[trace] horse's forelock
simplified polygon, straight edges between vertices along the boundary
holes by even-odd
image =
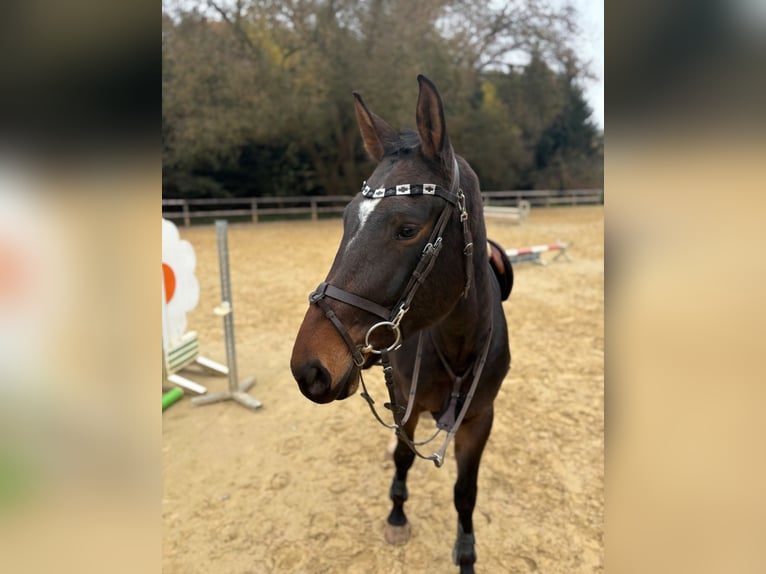
[[[411,129],[404,129],[399,131],[398,150],[399,151],[416,148],[420,143],[418,134],[415,130]]]
[[[392,162],[412,157],[412,153],[420,147],[421,143],[417,130],[407,128],[399,130],[396,140],[391,140],[387,143],[384,157],[391,161],[387,162],[381,161],[379,167],[383,166],[390,167]],[[437,164],[429,162],[423,164],[423,170],[433,170],[435,167],[438,171],[438,176],[444,180],[444,184],[448,184],[451,178],[453,165],[452,162],[452,152],[446,157],[440,157],[441,161]],[[423,176],[430,181],[434,179]],[[419,181],[413,181],[409,183],[418,183]]]

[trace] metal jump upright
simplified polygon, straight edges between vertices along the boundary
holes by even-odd
[[[229,400],[233,400],[250,409],[257,409],[263,406],[261,402],[246,393],[255,383],[255,377],[249,377],[239,384],[236,355],[232,299],[229,266],[229,256],[227,232],[229,223],[225,220],[216,220],[215,224],[216,228],[222,300],[221,304],[214,310],[215,314],[223,317],[229,384],[229,388],[227,392],[212,393],[192,398],[191,403],[198,406]]]

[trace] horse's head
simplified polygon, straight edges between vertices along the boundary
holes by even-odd
[[[344,234],[333,264],[325,281],[311,297],[311,302],[295,341],[291,362],[291,370],[304,396],[320,404],[346,398],[355,392],[359,381],[359,369],[372,366],[380,349],[395,348],[397,340],[436,322],[451,310],[464,292],[466,269],[464,251],[468,242],[463,234],[460,217],[464,202],[460,182],[462,173],[463,186],[477,187],[475,174],[465,166],[461,173],[447,136],[442,101],[434,85],[423,76],[418,76],[419,94],[416,111],[417,130],[396,131],[367,108],[359,94],[354,93],[356,115],[366,151],[378,164],[361,191],[344,211]]]

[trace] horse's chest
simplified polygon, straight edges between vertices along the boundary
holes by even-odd
[[[432,413],[437,413],[442,412],[451,395],[454,391],[455,383],[445,375],[437,373],[430,376],[423,373],[425,379],[421,387],[419,383],[419,390],[417,398],[419,404],[426,410]]]

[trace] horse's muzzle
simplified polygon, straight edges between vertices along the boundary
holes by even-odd
[[[329,403],[335,400],[342,400],[352,395],[357,389],[359,378],[359,371],[353,365],[337,385],[332,385],[332,376],[326,367],[317,359],[312,359],[300,365],[291,367],[292,373],[298,384],[300,390],[305,397],[314,402],[321,404]]]

